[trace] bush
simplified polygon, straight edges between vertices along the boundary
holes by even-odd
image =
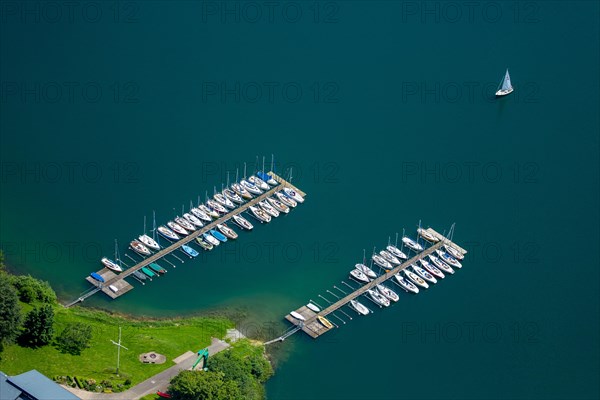
[[[28,313],[23,324],[23,331],[19,339],[21,345],[33,348],[43,346],[51,342],[53,335],[54,312],[53,307],[47,304],[43,306],[35,308]]]
[[[56,303],[56,295],[54,291],[50,286],[48,282],[38,280],[28,275],[23,275],[19,276],[12,276],[12,284],[18,291],[20,300],[26,303],[30,303],[34,301],[39,301],[45,303],[53,304]]]
[[[83,350],[88,347],[92,337],[92,327],[89,325],[81,323],[69,323],[63,330],[56,339],[56,345],[59,350],[64,353],[68,353],[74,355],[80,355]]]

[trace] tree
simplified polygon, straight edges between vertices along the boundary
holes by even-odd
[[[243,398],[243,397],[237,385],[234,381],[225,381],[221,372],[190,371],[186,370],[181,372],[175,377],[171,381],[168,392],[174,400],[235,400]]]
[[[92,337],[92,327],[89,325],[81,323],[69,323],[63,330],[57,338],[56,343],[59,350],[64,353],[68,353],[74,355],[80,355],[83,350],[89,347],[89,343]]]
[[[50,286],[48,282],[38,280],[29,275],[22,275],[20,276],[13,276],[12,279],[13,284],[19,293],[20,300],[26,303],[30,303],[37,300],[46,303],[54,304],[56,301],[56,294]]]
[[[10,343],[18,336],[22,318],[21,308],[19,304],[17,292],[14,287],[10,284],[8,275],[4,272],[0,272],[0,342],[6,343]]]
[[[46,304],[41,307],[36,307],[27,314],[23,326],[23,331],[19,339],[20,343],[25,346],[32,347],[39,347],[47,344],[51,342],[54,332],[53,328],[54,316],[54,312],[51,305]]]

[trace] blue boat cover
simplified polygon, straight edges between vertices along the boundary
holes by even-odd
[[[101,282],[105,282],[104,278],[102,276],[95,272],[93,272],[89,275],[93,278]]]

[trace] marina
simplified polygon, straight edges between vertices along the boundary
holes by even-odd
[[[301,330],[314,340],[335,327],[335,324],[326,324],[321,320],[330,315],[345,322],[333,313],[339,310],[347,316],[341,309],[347,305],[360,315],[366,315],[365,309],[369,309],[356,301],[358,298],[364,295],[379,307],[390,306],[390,299],[394,302],[398,300],[397,295],[387,287],[381,285],[389,280],[407,292],[418,293],[418,289],[409,289],[415,286],[409,283],[401,285],[389,279],[394,278],[400,282],[411,281],[406,277],[399,279],[399,273],[405,271],[409,277],[417,274],[410,272],[407,268],[422,270],[418,265],[424,261],[425,257],[441,253],[446,254],[442,249],[451,248],[463,257],[467,251],[433,229],[429,228],[421,230],[434,244],[420,251],[406,261],[389,269],[384,267],[384,272],[379,276],[367,282],[355,280],[362,286],[355,288],[342,281],[347,287],[354,290],[348,294],[335,286],[333,287],[346,294],[344,297],[335,296],[338,300],[330,303],[328,307],[322,309],[318,313],[314,307],[303,306],[289,313],[284,318],[294,326],[281,336],[270,341],[266,344],[282,341],[296,332]],[[421,247],[418,243],[411,240],[411,244],[415,249]],[[421,280],[417,275],[416,280]],[[323,300],[327,299],[319,295]],[[454,232],[452,227],[450,232]],[[329,295],[333,293],[328,291]]]
[[[140,272],[146,274],[149,278],[160,277],[160,275],[150,269],[151,265],[156,263],[164,257],[176,251],[182,251],[191,258],[198,254],[190,245],[197,242],[196,239],[200,237],[213,237],[211,233],[221,235],[224,241],[228,238],[218,232],[218,227],[223,225],[235,216],[241,217],[241,214],[252,208],[259,207],[260,203],[272,196],[284,191],[291,193],[296,201],[299,197],[303,201],[306,194],[286,180],[272,172],[267,172],[272,178],[272,182],[275,186],[250,199],[246,202],[231,210],[227,210],[216,219],[200,228],[182,237],[177,236],[177,240],[166,247],[145,257],[140,254],[143,259],[121,273],[117,274],[108,268],[104,268],[87,276],[86,280],[94,286],[79,297],[65,306],[69,307],[83,301],[98,292],[102,292],[113,300],[119,297],[135,288],[125,278],[132,277],[137,280]],[[137,248],[133,248],[138,254],[144,250],[138,251],[140,242],[134,241]],[[257,217],[258,222],[263,222],[261,217]],[[260,213],[256,214],[260,216],[266,213]],[[251,183],[248,187],[252,187]]]

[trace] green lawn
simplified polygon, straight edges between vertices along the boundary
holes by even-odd
[[[93,378],[98,382],[105,379],[111,380],[115,383],[121,383],[128,378],[134,385],[173,365],[172,359],[189,350],[196,351],[209,345],[212,337],[223,338],[228,328],[232,328],[233,324],[227,319],[194,317],[182,319],[164,320],[134,320],[100,311],[77,307],[66,309],[59,305],[55,309],[55,335],[61,332],[66,323],[81,322],[91,325],[93,329],[93,336],[90,348],[84,350],[80,356],[75,356],[61,353],[52,345],[36,349],[24,348],[17,345],[6,346],[1,356],[0,370],[10,375],[18,374],[32,369],[36,369],[51,378],[57,375],[74,375],[87,379]],[[139,354],[151,351],[166,355],[168,361],[163,365],[143,364],[138,360]],[[121,350],[121,377],[115,375],[117,348],[109,340],[118,340],[118,326],[122,326],[122,343],[129,350]],[[31,307],[24,305],[24,311]]]

